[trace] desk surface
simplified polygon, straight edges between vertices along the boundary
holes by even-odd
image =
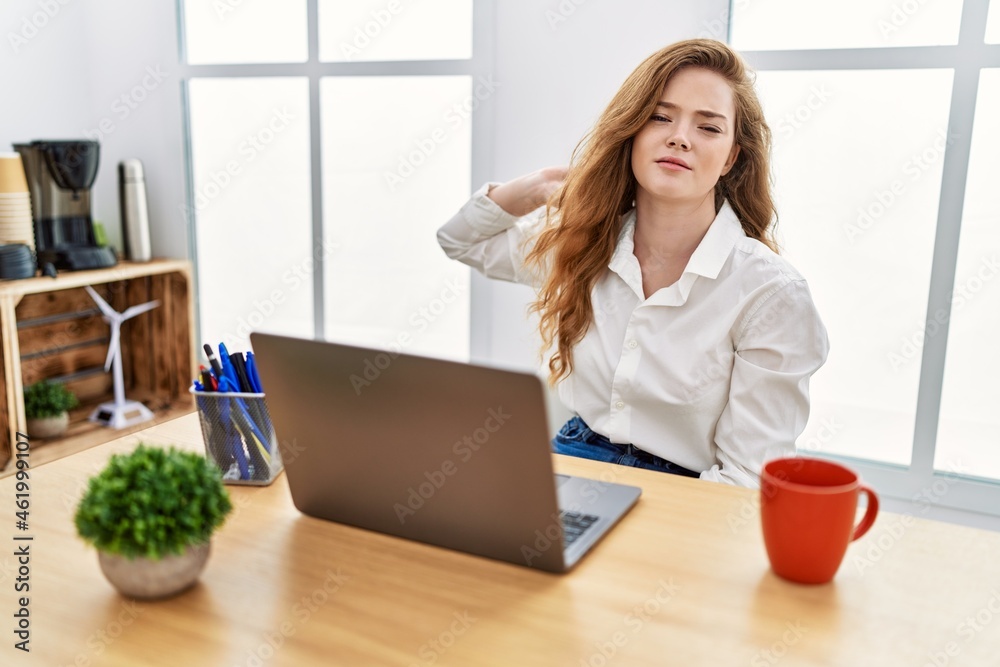
[[[229,487],[237,509],[216,536],[208,565],[196,588],[172,600],[147,604],[120,598],[102,576],[95,552],[76,538],[71,518],[88,476],[98,471],[112,452],[130,450],[141,438],[133,435],[31,470],[30,656],[13,648],[15,557],[15,479],[0,479],[0,505],[7,547],[0,549],[0,665],[213,665],[569,665],[806,665],[853,666],[995,665],[1000,655],[1000,534],[885,513],[866,537],[852,546],[833,584],[803,587],[776,578],[769,570],[760,535],[756,495],[753,491],[557,456],[559,471],[639,485],[645,492],[636,508],[570,575],[553,575],[304,517],[291,504],[284,475],[266,488]],[[147,442],[201,448],[196,414],[153,427],[139,435]]]

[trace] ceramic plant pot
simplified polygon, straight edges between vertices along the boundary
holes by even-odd
[[[27,429],[29,438],[39,438],[43,439],[59,437],[65,433],[69,424],[69,414],[65,411],[60,414],[52,417],[34,418],[27,419]]]
[[[204,568],[210,552],[210,543],[187,548],[184,553],[178,556],[169,556],[156,560],[145,558],[130,559],[120,555],[99,551],[100,566],[106,577],[119,592],[126,597],[151,600],[169,597],[180,593],[194,585]]]

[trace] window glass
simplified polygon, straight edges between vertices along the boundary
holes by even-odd
[[[188,64],[272,63],[305,62],[308,56],[306,0],[215,0],[211,2],[184,0],[184,30]]]
[[[958,470],[979,476],[1000,479],[1000,448],[997,443],[1000,430],[1000,411],[997,406],[997,379],[1000,375],[1000,346],[997,341],[1000,324],[1000,206],[995,193],[1000,171],[996,159],[997,148],[1000,144],[1000,69],[985,69],[981,71],[962,221],[960,243],[949,325],[948,342],[935,461],[935,468],[952,471]]]
[[[985,43],[994,44],[1000,43],[1000,3],[996,0],[991,0],[989,9],[985,35]]]
[[[431,0],[424,2],[411,2],[404,0],[318,0],[320,61],[385,61],[467,59],[472,57],[472,0]]]
[[[732,4],[731,41],[735,49],[746,50],[832,49],[944,45],[956,44],[958,39],[962,5],[961,1],[879,0],[840,0],[836,2],[813,0],[734,0]]]
[[[193,180],[194,184],[193,209],[182,206],[184,215],[195,215],[201,336],[213,345],[222,340],[233,350],[247,350],[250,330],[265,330],[292,335],[314,335],[312,265],[314,253],[324,250],[312,248],[310,186],[308,80],[297,78],[192,79],[189,83]]]
[[[885,71],[760,71],[757,84],[775,142],[773,167],[779,216],[778,234],[785,255],[806,278],[829,333],[831,348],[828,363],[813,377],[811,419],[798,444],[800,448],[904,464],[910,463],[920,366],[923,325],[928,292],[952,81],[951,70]]]
[[[469,195],[471,148],[471,112],[490,90],[467,76],[372,77],[326,78],[321,81],[324,220],[325,237],[337,246],[325,271],[325,332],[331,340],[466,360],[469,348],[469,274],[466,266],[448,259],[437,244],[435,231],[451,216]]]

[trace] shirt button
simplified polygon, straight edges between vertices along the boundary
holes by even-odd
[[[628,346],[630,349],[634,349],[638,347],[638,342],[635,340],[631,340],[628,342]]]
[[[618,409],[622,409],[625,407],[625,403],[623,401],[619,401],[615,403],[615,407]]]

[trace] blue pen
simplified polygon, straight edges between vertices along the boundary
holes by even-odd
[[[247,448],[250,458],[255,462],[255,474],[267,476],[271,461],[271,457],[260,434],[246,413],[237,411],[238,418],[234,418],[233,422]]]
[[[240,398],[234,398],[234,404],[235,416],[232,418],[238,427],[242,427],[241,434],[244,428],[253,438],[258,444],[257,448],[268,463],[270,461],[269,442],[252,417],[246,404]]]
[[[251,383],[255,392],[263,394],[264,392],[257,368],[254,353],[251,351],[246,351],[246,369]],[[274,431],[265,403],[262,398],[257,405],[259,418],[259,423],[262,433],[272,434]],[[269,452],[271,448],[269,440],[264,440]]]
[[[247,443],[247,453],[255,468],[253,477],[267,476],[270,462],[270,441],[263,437],[260,427],[255,423],[242,399],[234,397],[232,409],[236,411],[231,417],[242,441]],[[243,393],[239,382],[237,373],[224,343],[219,343],[219,356],[227,389],[223,389],[223,382],[220,378],[220,391],[227,391],[237,393]],[[238,456],[243,454],[242,446],[237,446]]]
[[[251,351],[247,351],[245,355],[246,359],[245,365],[247,374],[252,386],[253,390],[257,393],[263,394],[264,392],[256,365],[255,354]],[[255,405],[259,419],[258,423],[262,433],[269,434],[273,434],[274,430],[264,401],[260,398],[260,402]],[[266,449],[271,452],[271,442],[269,438],[264,440]]]
[[[259,375],[256,366],[255,357],[253,351],[248,351],[246,354],[246,365],[248,374],[255,393],[263,393],[263,390]]]
[[[251,476],[246,455],[243,449],[242,442],[238,432],[234,433],[235,421],[231,416],[233,398],[220,398],[219,411],[224,428],[227,445],[236,459],[240,473],[240,479],[249,480]],[[228,377],[224,373],[219,379],[219,392],[229,392],[238,391],[238,387],[231,385]]]
[[[222,371],[224,376],[228,378],[230,385],[234,388],[230,391],[236,392],[240,392],[240,386],[237,374],[230,360],[228,351],[224,343],[220,343],[218,347]]]

